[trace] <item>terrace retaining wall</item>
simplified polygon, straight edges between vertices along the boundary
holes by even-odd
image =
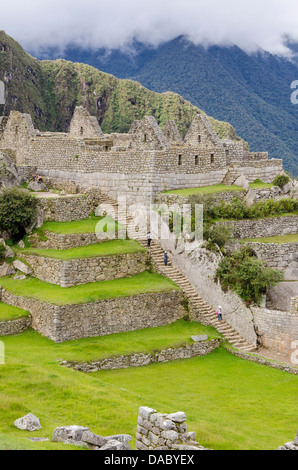
[[[140,367],[155,363],[165,363],[171,361],[188,359],[194,357],[200,357],[209,354],[220,346],[221,342],[220,340],[210,340],[212,341],[200,342],[186,345],[181,347],[164,349],[155,353],[142,353],[130,355],[106,358],[96,362],[88,363],[80,363],[82,364],[67,362],[62,362],[61,365],[66,366],[71,365],[75,370],[88,373],[91,372],[96,372],[101,370],[122,369],[133,367]]]
[[[184,301],[183,292],[175,290],[159,293],[149,293],[126,297],[102,300],[90,303],[67,305],[55,305],[30,298],[14,295],[1,288],[1,296],[2,302],[21,308],[30,312],[32,316],[32,327],[37,331],[57,343],[87,337],[105,336],[111,334],[131,331],[170,324],[184,317],[187,313],[183,305]]]
[[[262,238],[283,235],[295,234],[298,233],[298,218],[297,214],[292,216],[285,216],[268,218],[262,219],[258,219],[240,220],[231,222],[231,221],[218,222],[218,224],[230,226],[233,230],[236,237],[241,239],[256,238]]]
[[[148,255],[145,251],[139,253],[135,253],[97,257],[79,259],[63,260],[59,260],[51,258],[33,255],[26,255],[22,253],[22,257],[32,267],[35,277],[41,280],[64,287],[69,287],[77,285],[109,280],[118,279],[139,274],[146,270],[146,265],[148,261]]]
[[[0,322],[0,336],[14,335],[19,334],[31,327],[32,323],[32,319],[31,315],[28,315],[28,316],[13,320],[8,321]]]

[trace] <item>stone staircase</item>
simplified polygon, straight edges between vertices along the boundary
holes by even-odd
[[[217,329],[232,346],[242,351],[249,352],[255,351],[256,349],[253,345],[249,343],[235,330],[225,321],[218,321],[217,315],[213,307],[208,304],[204,299],[200,297],[195,289],[187,278],[177,268],[173,266],[171,260],[169,259],[168,267],[164,265],[164,251],[161,245],[158,241],[152,240],[150,248],[147,248],[147,240],[145,240],[140,237],[138,240],[142,245],[148,249],[155,267],[159,273],[174,281],[178,286],[182,288],[190,303],[190,306],[195,315],[200,321]],[[102,196],[101,203],[112,205],[115,211],[117,219],[122,218],[126,216],[125,212],[118,211],[118,207],[116,202],[106,196]],[[134,228],[133,218],[127,215],[127,229]]]
[[[218,321],[216,313],[213,307],[208,304],[204,299],[200,297],[190,282],[170,261],[168,267],[164,266],[163,255],[164,252],[159,242],[153,241],[149,250],[150,253],[155,266],[159,273],[169,278],[182,288],[189,300],[191,309],[192,309],[196,317],[203,320],[203,322],[214,327],[236,348],[242,351],[249,352],[255,351],[256,349],[253,345],[249,344],[244,338],[225,321]],[[147,246],[146,241],[139,240],[143,246]]]

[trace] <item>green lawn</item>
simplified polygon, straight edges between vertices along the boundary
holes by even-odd
[[[173,194],[180,195],[186,197],[194,195],[200,195],[213,194],[229,192],[243,192],[246,190],[245,189],[239,186],[233,185],[228,185],[218,184],[220,185],[206,186],[207,187],[193,188],[183,189],[168,191],[164,192],[164,194]]]
[[[95,216],[91,216],[87,219],[74,221],[72,222],[62,222],[48,221],[43,224],[41,228],[42,231],[47,231],[59,234],[64,234],[95,233],[96,225],[103,219]],[[117,231],[121,226],[110,217],[106,217],[105,220],[107,223],[107,227],[101,226],[101,224],[98,228],[98,232],[100,233],[104,231]]]
[[[251,242],[270,243],[278,244],[291,243],[298,243],[298,232],[297,234],[283,235],[271,237],[260,238],[248,239],[244,241],[247,241]]]
[[[153,274],[146,271],[133,277],[129,277],[116,280],[98,282],[86,284],[65,288],[39,280],[35,278],[28,278],[25,280],[15,280],[11,277],[1,278],[0,285],[12,294],[35,299],[57,305],[78,304],[89,303],[105,299],[125,297],[146,293],[167,292],[174,290],[182,290],[174,282],[158,274]]]
[[[84,258],[92,258],[106,256],[146,252],[146,249],[138,242],[134,240],[113,240],[91,245],[61,250],[49,249],[42,249],[28,248],[23,250],[17,249],[17,254],[22,255],[34,255],[63,260],[79,259]]]
[[[72,449],[57,443],[31,443],[25,439],[32,436],[51,438],[55,427],[73,424],[87,426],[94,432],[103,435],[125,433],[132,434],[134,447],[139,406],[148,406],[165,413],[186,411],[189,430],[197,432],[199,442],[207,448],[232,450],[274,449],[286,442],[293,440],[297,430],[298,377],[236,358],[221,348],[205,357],[153,365],[141,368],[109,371],[86,375],[60,366],[58,360],[82,356],[86,345],[86,357],[96,357],[102,338],[94,339],[94,353],[91,352],[91,342],[84,340],[63,344],[55,344],[34,331],[30,330],[20,335],[2,338],[5,344],[6,365],[0,365],[0,449]],[[154,348],[171,343],[171,327],[166,330],[144,332],[139,336],[136,332],[131,334],[131,344],[129,344],[129,334],[119,335],[109,339],[112,349],[117,341],[121,352],[121,338],[123,338],[123,350]],[[43,428],[39,431],[32,433],[15,429],[14,420],[30,412],[39,417]],[[190,332],[197,332],[195,325],[179,322],[173,326],[173,345],[183,340],[188,341]],[[106,341],[106,354],[109,347]]]
[[[23,317],[30,315],[30,313],[19,308],[8,305],[4,303],[0,302],[0,322],[7,321],[15,320],[20,318]]]

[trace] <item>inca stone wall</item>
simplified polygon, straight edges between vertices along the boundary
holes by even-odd
[[[292,348],[291,347],[293,342],[298,340],[298,312],[290,313],[292,312],[278,311],[253,307],[252,310],[255,324],[257,328],[260,341],[263,346],[280,352],[288,354],[292,352]]]
[[[241,220],[230,222],[219,222],[219,224],[224,225],[230,226],[233,230],[235,236],[241,239],[270,237],[280,235],[296,234],[298,231],[298,216],[292,215],[294,216],[287,216],[275,217],[263,219],[259,219]]]
[[[19,334],[31,327],[32,323],[32,319],[31,315],[28,315],[28,316],[13,320],[10,321],[0,322],[0,336],[14,335]]]
[[[176,450],[180,451],[187,450],[204,450],[197,441],[196,433],[192,432],[189,432],[186,423],[187,418],[184,412],[179,412],[171,414],[162,414],[151,408],[145,407],[141,407],[139,410],[138,422],[136,438],[136,446],[138,450],[164,450],[171,451]]]
[[[161,193],[156,196],[155,201],[155,205],[160,205],[164,204],[169,205],[177,204],[181,206],[189,203],[190,197],[188,196],[184,196],[177,194]],[[220,205],[222,201],[229,203],[236,197],[240,199],[244,198],[247,192],[247,191],[243,190],[243,192],[239,191],[235,192],[236,191],[218,193],[214,194],[213,197],[214,202],[216,205]],[[196,195],[204,200],[204,194],[200,195]]]
[[[39,199],[40,213],[43,220],[56,221],[60,222],[69,221],[82,220],[89,217],[90,213],[94,212],[100,201],[100,192],[97,190],[91,190],[81,195],[56,196],[52,197]]]
[[[265,262],[269,267],[276,269],[284,269],[288,267],[293,261],[293,255],[298,258],[298,243],[287,243],[279,244],[265,243],[251,242],[247,243],[253,250],[261,260]]]
[[[41,280],[64,287],[68,287],[95,282],[104,281],[123,278],[129,276],[134,276],[146,270],[146,264],[148,260],[148,256],[146,252],[144,253],[137,253],[118,255],[79,259],[65,260],[59,260],[51,258],[39,256],[22,254],[22,258],[31,266],[35,277]]]
[[[220,346],[220,340],[210,340],[212,341],[191,344],[184,346],[162,350],[155,353],[142,353],[103,359],[97,362],[78,364],[76,363],[62,362],[62,365],[73,367],[76,371],[80,371],[88,373],[91,372],[96,372],[102,370],[107,370],[124,369],[132,367],[141,367],[156,363],[165,363],[171,361],[188,359],[194,357],[200,357],[210,353]]]
[[[32,327],[41,334],[58,343],[88,337],[104,336],[111,334],[138,330],[150,327],[164,326],[182,318],[187,314],[183,305],[184,297],[181,291],[174,291],[161,293],[143,294],[127,297],[97,301],[93,303],[69,305],[54,305],[32,299],[13,295],[2,288],[2,302],[18,307],[30,312],[32,316]]]
[[[31,245],[39,249],[57,249],[61,250],[95,244],[109,240],[109,235],[105,232],[97,234],[96,233],[78,234],[59,234],[52,232],[45,231],[46,241],[42,241],[37,237],[31,236],[30,241]]]

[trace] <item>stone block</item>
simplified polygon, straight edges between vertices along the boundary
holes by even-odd
[[[33,432],[38,430],[42,428],[40,424],[40,422],[38,418],[31,413],[21,418],[16,420],[14,424],[18,429]]]

